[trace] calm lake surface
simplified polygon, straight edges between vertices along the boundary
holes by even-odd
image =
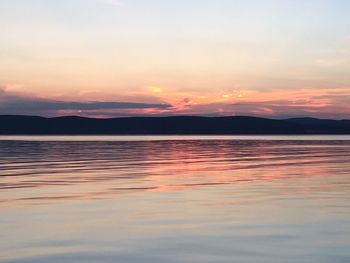
[[[350,136],[148,136],[116,136],[2,136],[0,140],[0,262],[60,263],[65,262],[176,263],[208,262],[212,263],[253,262],[279,263],[290,262],[327,263],[350,262]]]

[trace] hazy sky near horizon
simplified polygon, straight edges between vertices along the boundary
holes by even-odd
[[[249,115],[272,117],[306,116],[340,118],[350,118],[350,1],[344,0],[136,0],[0,0],[0,114],[36,114],[48,116],[70,114],[90,116],[122,116],[152,114]]]

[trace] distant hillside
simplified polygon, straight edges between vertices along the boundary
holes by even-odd
[[[350,134],[350,120],[333,120],[327,119],[305,118],[292,118],[292,119],[285,120],[289,122],[300,126],[305,130],[305,133],[316,134],[322,133],[327,134]]]
[[[232,117],[198,117],[188,116],[166,117],[136,117],[126,118],[96,119],[70,116],[64,117],[48,118],[32,116],[0,115],[0,134],[84,134],[89,135],[96,134],[135,135],[152,134],[156,135],[165,134],[176,134],[180,135],[201,134],[225,135],[236,134],[350,134],[350,120],[322,120],[310,118],[298,118],[282,120],[277,120],[261,118],[240,116]]]

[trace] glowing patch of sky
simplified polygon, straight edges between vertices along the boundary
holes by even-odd
[[[328,94],[340,89],[348,96],[350,92],[350,19],[350,2],[345,0],[253,0],[249,1],[237,0],[69,0],[1,0],[0,5],[0,89],[9,94],[13,92],[26,94],[26,96],[69,101],[119,101],[141,103],[168,103],[174,105],[173,112],[181,112],[185,109],[192,109],[189,113],[220,113],[217,103],[231,104],[243,99],[252,102],[286,100],[291,92],[310,90],[315,94],[305,95],[305,100],[313,96]],[[213,105],[203,112],[198,105]],[[329,97],[330,104],[339,102],[334,97]],[[302,111],[298,113],[291,107],[293,114],[307,114]],[[235,109],[230,109],[229,113],[235,114]]]

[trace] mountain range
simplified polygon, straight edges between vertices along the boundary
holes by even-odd
[[[100,134],[111,135],[167,135],[171,134],[178,135],[218,135],[251,134],[350,134],[350,120],[339,120],[308,118],[293,118],[280,120],[245,116],[219,117],[175,116],[173,117],[133,117],[101,119],[80,117],[76,116],[69,116],[49,118],[34,116],[12,115],[0,115],[0,134],[5,135],[22,135],[26,134],[31,135],[38,134],[42,135],[46,134],[51,135],[73,135],[77,134],[88,135]]]

